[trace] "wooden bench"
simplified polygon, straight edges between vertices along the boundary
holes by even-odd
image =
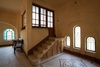
[[[18,48],[20,48],[22,52],[23,40],[24,39],[18,39],[16,40],[11,40],[13,41],[14,53],[15,55],[15,50]]]

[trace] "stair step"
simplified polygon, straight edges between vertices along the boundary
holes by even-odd
[[[51,45],[50,46],[54,44],[56,42],[52,41],[47,41],[43,44]]]
[[[50,37],[46,40],[44,40],[46,41],[42,43],[40,47],[37,47],[37,50],[34,51],[33,54],[28,56],[29,61],[30,59],[31,64],[36,66],[40,65],[41,61],[41,58],[43,58],[43,55],[47,53],[46,52],[52,47],[52,45],[59,39],[54,37]]]
[[[42,43],[42,47],[46,47],[48,49],[50,46],[51,45],[43,44]]]
[[[46,51],[47,50],[41,47],[38,47],[38,51],[44,54]]]
[[[54,41],[45,41],[45,44],[50,44]]]
[[[43,54],[38,51],[34,51],[33,54],[36,58],[41,58]]]
[[[51,41],[55,41],[55,37],[49,37],[48,40]]]
[[[33,54],[31,55],[29,55],[28,58],[32,65],[40,65],[41,60],[36,58]]]

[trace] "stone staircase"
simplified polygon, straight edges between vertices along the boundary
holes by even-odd
[[[33,51],[33,54],[28,56],[28,58],[31,64],[34,65],[40,65],[40,64],[42,60],[41,59],[44,55],[45,54],[48,52],[51,47],[53,47],[54,43],[58,40],[58,38],[50,37],[41,45],[43,46],[38,47],[37,50]]]

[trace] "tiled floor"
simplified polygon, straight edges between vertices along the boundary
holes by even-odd
[[[14,54],[13,47],[11,46],[9,47],[0,47],[0,67],[32,67],[25,55],[24,53],[20,51],[21,50],[16,51],[16,55]]]
[[[85,59],[83,59],[73,55],[65,53],[63,53],[52,57],[48,59],[43,61],[41,65],[42,67],[100,67],[100,65],[96,63],[95,62],[91,63],[92,62]],[[63,60],[61,59],[68,60],[77,60],[81,61],[84,65],[85,66],[77,66],[79,65],[75,66],[63,66],[65,65],[62,66],[60,60]],[[78,61],[74,62],[77,63],[77,62],[80,63]]]
[[[14,55],[13,48],[14,47],[11,46],[7,47],[0,47],[0,67],[35,67],[37,66],[32,66],[28,60],[23,52],[17,51],[16,50],[16,55]],[[88,67],[100,67],[100,65],[96,64],[97,63],[92,63],[89,61],[85,59],[83,59],[73,55],[65,53],[60,53],[62,54],[59,54],[50,58],[49,58],[46,60],[45,60],[42,62],[40,67],[61,67],[60,63],[60,59],[77,59],[82,60],[83,63]]]

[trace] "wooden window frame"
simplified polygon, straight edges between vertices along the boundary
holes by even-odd
[[[54,11],[44,7],[38,5],[33,3],[32,6],[32,7],[35,6],[39,8],[39,26],[33,26],[33,22],[32,24],[32,27],[35,28],[54,28]],[[45,27],[41,27],[41,8],[45,9],[46,11],[46,26]],[[48,20],[47,11],[49,11],[53,13],[53,18],[52,16],[53,20],[52,19],[53,23],[52,21],[53,27],[48,27]],[[33,14],[33,11],[32,12]]]
[[[73,44],[74,42],[74,47],[75,49],[79,49],[80,51],[81,45],[81,27],[76,25],[75,27],[74,25],[74,38],[73,42],[74,40]],[[80,27],[80,47],[76,47],[75,42],[75,29],[76,27]]]
[[[66,47],[70,47],[71,45],[71,41],[70,36],[66,36],[65,41],[66,39]],[[69,37],[70,45],[67,45],[68,41],[68,37]]]
[[[96,52],[96,41],[94,37],[90,36],[88,36],[93,38],[94,38],[95,42],[95,51],[92,50],[88,50],[87,47],[87,39],[88,37],[86,39],[86,51],[91,52]]]

